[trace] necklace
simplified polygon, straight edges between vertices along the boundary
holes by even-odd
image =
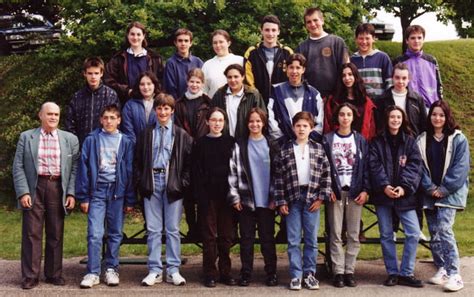
[[[444,134],[439,135],[441,136],[435,136],[437,135],[433,134],[434,139],[439,142],[443,140],[444,138]]]
[[[304,143],[302,146],[302,154],[301,159],[304,160],[305,159],[304,154],[305,156],[305,149],[306,145]]]

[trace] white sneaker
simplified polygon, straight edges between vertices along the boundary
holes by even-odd
[[[118,286],[119,284],[119,273],[117,272],[112,268],[108,268],[105,273],[105,283],[109,286]]]
[[[95,285],[97,285],[100,283],[100,279],[98,275],[90,273],[84,276],[82,282],[81,280],[80,287],[83,288],[91,288]]]
[[[446,283],[448,279],[447,273],[445,269],[442,267],[438,269],[438,270],[434,276],[430,278],[428,282],[432,284],[438,285],[442,285]]]
[[[450,276],[447,282],[443,287],[445,291],[449,291],[453,292],[461,290],[464,286],[461,276],[459,274],[455,274]]]
[[[315,290],[319,289],[319,282],[312,273],[309,274],[303,278],[303,287],[304,287],[310,290]]]
[[[423,232],[420,232],[419,239],[419,241],[423,241],[427,242],[431,240],[426,236],[425,236]]]
[[[289,289],[292,290],[301,290],[301,280],[297,278],[293,278],[292,280],[291,278]]]
[[[152,286],[157,283],[161,283],[163,281],[162,274],[159,274],[155,272],[151,272],[142,280],[141,284],[144,286]]]
[[[186,280],[181,276],[179,272],[176,272],[170,275],[168,274],[166,278],[166,282],[169,283],[171,283],[177,286],[181,286],[186,284]]]

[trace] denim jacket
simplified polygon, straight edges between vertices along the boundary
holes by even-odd
[[[100,145],[99,134],[102,128],[98,128],[90,133],[86,138],[83,145],[80,159],[78,163],[78,167],[76,181],[76,198],[79,202],[84,203],[89,202],[91,196],[96,190],[99,173],[100,159]],[[130,138],[123,134],[118,150],[116,168],[116,184],[115,188],[114,199],[125,199],[125,205],[132,206],[136,203],[133,185],[133,165],[133,144]]]
[[[426,150],[427,138],[428,137],[426,132],[420,135],[417,141],[422,157],[424,163],[421,182],[423,201],[423,208],[432,209],[435,207],[447,207],[459,209],[463,210],[466,206],[468,191],[468,177],[470,169],[470,157],[468,141],[464,134],[460,130],[456,130],[453,134],[448,136],[446,155],[441,184],[438,189],[443,193],[443,198],[435,200],[432,196],[433,191],[438,187],[431,179],[431,174],[429,168]]]

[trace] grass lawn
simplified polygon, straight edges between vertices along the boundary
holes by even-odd
[[[21,212],[17,210],[8,209],[4,207],[0,211],[0,255],[0,259],[19,259],[20,253],[21,231]],[[64,250],[64,257],[87,256],[87,251],[86,231],[87,229],[87,216],[77,210],[65,219]],[[471,235],[474,230],[474,218],[471,212],[466,211],[458,214],[455,227],[456,235],[460,250],[462,256],[470,256],[474,255],[474,241]],[[124,227],[125,232],[129,237],[143,229],[143,220],[140,214],[127,215]],[[373,259],[382,258],[381,249],[379,244],[363,244],[361,248],[359,259]],[[123,245],[121,248],[121,256],[146,256],[147,252],[146,245]],[[182,248],[183,255],[198,254],[201,252],[200,248],[192,244],[185,244]],[[363,215],[363,220],[366,226],[367,226],[376,220],[375,216],[365,209]],[[429,250],[421,246],[418,248],[418,258],[426,258],[431,256]],[[375,227],[365,234],[368,237],[378,237],[378,229]],[[286,245],[281,244],[276,247],[279,252],[286,252]],[[324,219],[321,219],[320,236],[323,236],[324,228]],[[181,230],[186,234],[187,227],[183,220]],[[231,250],[235,253],[239,253],[238,245]],[[324,251],[324,244],[320,242],[320,249]],[[428,234],[426,225],[424,229],[426,235]],[[403,238],[403,234],[399,232],[398,236]],[[256,251],[259,251],[259,246],[256,246]],[[398,249],[401,251],[401,244]],[[142,234],[136,238],[141,238]]]

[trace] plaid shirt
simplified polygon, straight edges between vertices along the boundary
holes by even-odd
[[[48,175],[59,176],[61,175],[60,160],[60,146],[57,129],[48,134],[45,130],[41,129],[38,153],[38,175]]]
[[[288,204],[293,201],[301,199],[296,162],[292,140],[283,145],[280,153],[276,156],[274,166],[275,170],[274,189],[275,187],[274,196],[275,202],[277,206]],[[323,148],[319,143],[309,140],[308,144],[309,146],[310,178],[308,186],[308,191],[304,201],[308,204],[313,203],[316,199],[329,200],[331,192],[331,183],[330,164]]]

